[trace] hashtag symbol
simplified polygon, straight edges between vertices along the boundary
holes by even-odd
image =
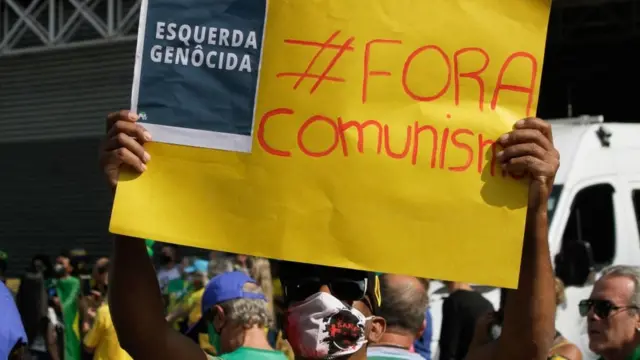
[[[298,77],[292,89],[297,89],[305,79],[317,79],[310,90],[310,94],[313,94],[323,81],[344,82],[343,78],[327,76],[329,73],[344,54],[347,51],[354,51],[351,45],[356,37],[350,37],[342,44],[334,44],[333,42],[340,33],[340,31],[336,31],[323,43],[318,42],[290,39],[285,40],[285,43],[297,45],[318,47],[318,49],[303,73],[280,73],[275,76],[279,77]],[[320,75],[311,73],[312,68],[318,59],[327,49],[336,51],[332,59]]]

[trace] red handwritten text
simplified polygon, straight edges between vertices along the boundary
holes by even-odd
[[[340,31],[336,31],[323,43],[299,40],[285,40],[285,43],[292,44],[317,47],[319,48],[308,64],[307,67],[303,73],[281,73],[277,74],[277,77],[297,77],[298,79],[292,88],[297,89],[304,80],[306,78],[315,78],[316,81],[309,91],[312,95],[324,80],[339,82],[344,82],[344,78],[332,77],[327,76],[329,73],[340,59],[346,51],[353,51],[353,47],[351,45],[356,38],[351,37],[341,45],[332,44],[334,40],[340,33]],[[336,53],[332,59],[320,75],[311,73],[313,66],[326,49],[336,50]]]
[[[432,125],[422,124],[418,121],[394,132],[380,121],[371,119],[362,122],[353,120],[346,121],[339,117],[334,118],[318,114],[303,120],[296,133],[287,136],[296,136],[296,151],[310,157],[319,158],[341,153],[345,158],[353,155],[348,146],[351,139],[355,138],[356,153],[365,154],[365,140],[375,145],[371,147],[375,154],[401,160],[406,159],[411,165],[426,164],[430,167],[456,172],[472,170],[482,173],[486,162],[490,163],[490,175],[495,177],[497,168],[496,154],[498,150],[495,142],[484,135],[465,128],[447,127],[440,131]],[[262,149],[271,155],[283,157],[294,157],[291,151],[279,148],[265,139],[266,127],[273,121],[292,121],[291,116],[295,116],[295,111],[288,108],[278,108],[263,115],[258,124],[257,139]],[[322,127],[332,132],[322,147],[314,149],[305,141],[305,137]],[[449,159],[454,151],[458,152],[454,158],[459,159],[462,153],[465,160],[455,164]],[[402,139],[402,145],[395,149],[391,148],[392,140]]]
[[[361,103],[366,104],[372,96],[371,81],[386,82],[389,87],[395,82],[406,96],[416,102],[435,102],[453,90],[453,106],[460,106],[462,96],[477,98],[479,111],[485,111],[487,106],[492,110],[499,108],[500,96],[504,91],[523,95],[526,102],[524,113],[531,116],[537,79],[538,61],[532,54],[522,51],[513,52],[503,59],[493,59],[486,50],[480,47],[465,47],[449,52],[435,44],[425,44],[408,51],[403,41],[396,39],[373,39],[362,43],[362,79],[346,79],[329,75],[336,64],[348,52],[355,56],[356,38],[343,36],[344,42],[335,41],[342,33],[337,30],[322,42],[292,39],[285,40],[286,44],[317,48],[303,72],[286,72],[277,74],[277,78],[290,77],[296,78],[293,88],[298,89],[305,79],[316,79],[309,91],[311,95],[326,81],[337,83],[361,80]],[[485,161],[490,161],[490,172],[493,177],[496,173],[496,144],[484,135],[467,128],[457,128],[452,125],[439,130],[418,120],[405,128],[391,128],[379,120],[369,119],[360,121],[318,114],[305,119],[298,119],[301,123],[295,136],[297,151],[309,157],[319,158],[340,152],[346,157],[350,155],[349,143],[353,143],[358,153],[365,153],[365,138],[373,143],[376,154],[399,160],[406,159],[413,165],[426,161],[430,167],[456,172],[471,170],[482,172]],[[288,108],[279,108],[263,113],[258,125],[257,136],[259,144],[266,152],[275,156],[292,157],[292,150],[280,149],[265,139],[265,128],[270,121],[280,121],[295,115],[295,110]],[[428,92],[409,80],[416,76],[416,68],[437,65],[444,70],[445,78]],[[313,148],[304,138],[321,127],[331,130],[332,135],[323,148]],[[505,76],[516,63],[519,71],[530,69],[526,84],[508,83]],[[388,53],[399,54],[401,63],[396,66],[372,66],[372,59],[384,56],[388,60]],[[322,71],[313,71],[319,58],[328,51],[333,55]],[[497,74],[486,74],[492,61],[499,61],[500,66],[490,67],[497,70]],[[466,159],[459,163],[452,164],[447,155],[457,152],[455,160]],[[484,99],[487,89],[493,90],[490,99]],[[494,83],[486,84],[489,78],[496,79]],[[391,77],[396,72],[398,77]]]

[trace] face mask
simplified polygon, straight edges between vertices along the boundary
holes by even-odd
[[[310,297],[303,302],[288,309],[287,314],[287,326],[286,331],[288,339],[296,355],[311,359],[331,359],[354,353],[360,349],[367,341],[365,337],[365,324],[368,319],[359,311],[354,308],[346,306],[339,300],[328,293],[320,292]]]
[[[57,263],[54,267],[54,273],[59,277],[66,275],[66,270],[62,264]]]

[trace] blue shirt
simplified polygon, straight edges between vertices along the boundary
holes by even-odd
[[[2,281],[0,281],[0,359],[7,359],[9,356],[11,351],[19,342],[26,344],[27,342],[27,337],[16,305],[12,294],[10,291]]]
[[[428,308],[425,316],[426,320],[426,328],[424,332],[421,337],[417,339],[414,343],[414,348],[415,352],[419,354],[427,360],[431,360],[431,344],[433,333],[433,325],[431,313],[429,308]]]

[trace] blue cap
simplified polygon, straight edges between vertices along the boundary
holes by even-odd
[[[192,265],[185,268],[184,271],[185,273],[190,274],[196,272],[207,273],[209,264],[208,261],[200,259],[196,259]]]
[[[257,299],[266,300],[265,296],[261,293],[246,292],[242,290],[246,283],[256,283],[256,281],[243,272],[239,271],[232,272],[227,272],[214,277],[206,286],[202,300],[202,312],[204,313],[214,306],[226,301],[243,298],[250,299]]]
[[[191,334],[200,328],[204,320],[204,315],[214,306],[227,301],[244,298],[247,299],[255,299],[267,301],[263,293],[244,292],[243,287],[248,283],[256,284],[256,281],[243,272],[239,271],[233,272],[226,272],[215,277],[208,282],[204,291],[201,304],[203,317],[195,324],[187,330],[186,334]]]
[[[17,344],[27,344],[27,337],[16,304],[10,291],[3,282],[0,281],[0,359],[7,359]]]

